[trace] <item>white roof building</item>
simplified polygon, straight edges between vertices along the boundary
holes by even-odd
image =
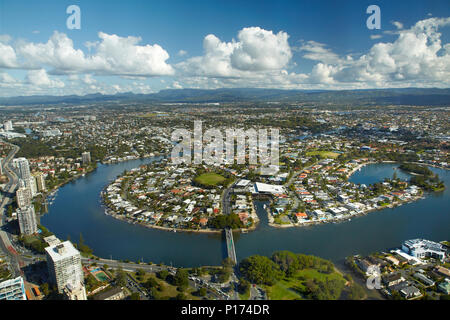
[[[273,185],[262,183],[256,182],[254,185],[255,192],[258,193],[267,193],[274,194],[281,193],[279,194],[286,193],[286,192],[283,186],[277,185]]]

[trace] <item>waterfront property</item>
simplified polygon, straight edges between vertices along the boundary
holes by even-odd
[[[104,208],[99,201],[99,193],[106,185],[125,170],[129,170],[153,160],[149,159],[106,165],[100,165],[94,173],[90,174],[89,179],[80,179],[61,188],[47,215],[41,216],[41,223],[59,237],[64,238],[68,235],[73,239],[77,239],[81,231],[86,242],[94,251],[96,255],[137,261],[142,258],[146,261],[171,263],[181,266],[215,265],[220,263],[227,254],[220,235],[205,234],[172,233],[144,228],[138,225],[124,223],[104,214]],[[265,206],[270,206],[268,202],[255,201],[255,209],[261,221],[254,232],[234,235],[238,259],[257,253],[270,255],[274,251],[286,249],[295,252],[306,252],[336,261],[356,252],[364,254],[396,246],[407,239],[416,239],[418,234],[427,239],[438,240],[448,237],[450,218],[448,212],[450,189],[447,188],[442,194],[437,195],[431,194],[421,200],[397,207],[390,208],[341,224],[326,224],[307,227],[301,230],[297,228],[280,229],[269,227]],[[354,174],[351,179],[361,184],[369,184],[392,176],[397,165],[393,164],[370,164]],[[450,183],[450,175],[447,170],[432,168],[446,184]],[[402,263],[399,256],[394,257]],[[148,245],[150,242],[159,245]],[[399,177],[405,176],[399,172]],[[429,211],[430,206],[435,210]]]
[[[411,240],[408,240],[404,242],[402,246],[402,250],[411,255],[417,258],[421,259],[430,257],[435,258],[440,260],[444,260],[446,253],[446,251],[442,245],[438,243],[432,241],[421,239],[415,239]]]

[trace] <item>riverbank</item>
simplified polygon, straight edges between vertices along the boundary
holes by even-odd
[[[308,226],[324,224],[335,223],[341,223],[347,221],[351,221],[352,218],[364,216],[372,212],[376,211],[380,211],[389,208],[393,208],[425,198],[423,190],[421,190],[419,195],[415,196],[411,196],[411,198],[407,200],[390,202],[391,204],[374,207],[370,207],[366,209],[362,210],[354,211],[348,215],[327,219],[302,220],[302,221],[283,224],[274,223],[274,219],[268,210],[267,212],[269,221],[268,225],[275,228],[287,228]],[[391,163],[389,164],[396,163],[395,161],[370,161],[361,163],[354,167],[346,176],[347,181],[355,172],[360,170],[364,167],[368,165],[374,164]]]
[[[145,224],[138,223],[134,223],[130,221],[125,217],[121,217],[115,214],[106,214],[112,217],[121,221],[123,221],[133,225],[137,225],[152,229],[155,229],[170,232],[176,232],[197,233],[210,233],[219,234],[223,232],[222,228],[221,230],[213,229],[185,229],[169,227],[160,226]]]

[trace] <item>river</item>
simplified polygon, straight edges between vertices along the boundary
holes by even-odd
[[[222,236],[218,234],[176,233],[152,229],[120,221],[104,214],[104,209],[101,204],[100,193],[102,189],[124,171],[151,162],[150,158],[107,165],[99,165],[95,171],[60,188],[53,204],[49,206],[49,212],[41,217],[41,223],[61,239],[71,239],[77,243],[81,232],[85,241],[99,257],[136,261],[171,264],[177,267],[190,267],[204,265],[218,265],[225,256],[226,250]],[[235,233],[236,252],[238,260],[254,254],[269,255],[278,250],[288,250],[299,253],[313,254],[340,263],[346,256],[354,254],[365,254],[400,246],[404,240],[419,237],[437,241],[450,239],[450,173],[442,169],[430,168],[443,179],[447,187],[444,192],[426,195],[424,199],[395,208],[378,211],[341,223],[279,229],[267,226],[267,216],[260,201],[255,202],[257,212],[261,220],[259,225],[255,231],[244,234]],[[349,178],[352,182],[369,184],[377,181],[381,181],[386,177],[392,177],[396,164],[373,164],[364,167]],[[406,179],[409,175],[396,169],[399,178]]]

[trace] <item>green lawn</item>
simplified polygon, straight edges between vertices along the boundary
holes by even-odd
[[[225,179],[224,177],[218,174],[214,173],[205,173],[200,175],[195,178],[196,181],[201,184],[210,186],[214,186],[224,181]]]
[[[272,286],[266,288],[269,299],[274,300],[286,300],[305,299],[302,293],[305,289],[304,282],[308,279],[316,279],[320,281],[324,281],[327,279],[341,279],[345,281],[343,277],[339,273],[335,272],[328,274],[319,272],[313,269],[306,269],[298,271],[293,277],[283,279],[279,281]]]
[[[339,155],[339,153],[328,151],[311,151],[306,153],[307,156],[311,156],[318,155],[322,157],[320,158],[330,158],[334,159],[338,157]]]

